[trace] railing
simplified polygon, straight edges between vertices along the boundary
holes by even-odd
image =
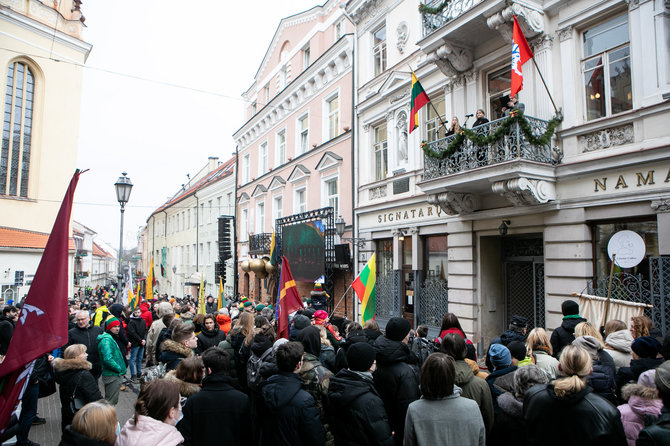
[[[261,233],[249,235],[249,254],[263,254],[265,253],[270,254],[271,243],[272,233]]]
[[[466,138],[453,154],[442,159],[424,155],[424,181],[474,169],[520,159],[556,165],[557,161],[553,158],[551,144],[537,146],[530,143],[522,132],[519,122],[515,121],[511,125],[509,129],[502,137],[487,145],[479,146]],[[502,118],[474,128],[474,132],[485,136],[495,132],[507,118]],[[546,131],[548,122],[537,118],[526,116],[535,137],[541,135]],[[435,152],[444,152],[457,135],[452,135],[426,144]]]
[[[483,1],[484,0],[451,0],[441,12],[436,14],[432,14],[424,13],[422,18],[423,22],[423,36],[425,37],[441,27],[448,22],[464,13]],[[443,0],[432,0],[425,3],[429,7],[435,7],[443,3]]]

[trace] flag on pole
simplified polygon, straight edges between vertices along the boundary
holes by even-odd
[[[511,88],[510,97],[514,97],[522,88],[523,84],[523,77],[522,68],[523,64],[532,58],[533,54],[514,14],[513,19],[513,45],[512,52],[511,75]]]
[[[224,295],[222,281],[222,276],[219,276],[219,297],[217,305],[217,310],[221,310],[223,306]]]
[[[74,193],[81,173],[78,169],[73,175],[57,216],[12,336],[5,359],[0,365],[0,431],[4,431],[22,396],[36,358],[66,344],[68,340],[68,287],[70,276],[68,271],[69,263],[69,227]]]
[[[371,319],[375,320],[376,306],[376,271],[375,254],[373,254],[366,265],[351,285],[361,302],[361,315],[363,323]]]
[[[273,231],[271,239],[270,253],[270,261],[271,265],[275,265],[279,262],[279,258],[276,240],[276,233],[277,232]]]
[[[419,120],[418,113],[421,108],[430,102],[430,100],[424,90],[413,71],[411,73],[412,78],[411,85],[411,108],[409,124],[409,134],[418,127]]]
[[[145,299],[148,300],[154,300],[153,293],[154,277],[154,273],[153,269],[154,261],[153,256],[152,256],[149,269],[149,274],[146,281],[146,288]]]
[[[201,274],[201,280],[199,290],[198,311],[199,314],[206,314],[205,292],[204,287],[204,274]]]
[[[278,300],[276,307],[275,313],[278,324],[277,336],[289,339],[289,326],[288,315],[303,307],[302,302],[297,290],[296,284],[291,273],[288,261],[285,257],[281,257],[281,269],[279,285]]]
[[[133,290],[131,286],[128,291],[128,304],[132,311],[133,310],[139,306],[139,304],[138,299],[139,295],[134,295]]]

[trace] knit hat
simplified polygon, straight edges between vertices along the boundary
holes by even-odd
[[[316,320],[317,319],[323,320],[328,319],[328,313],[324,310],[319,310],[315,312],[313,316]]]
[[[527,321],[525,317],[518,315],[514,315],[511,319],[510,324],[516,327],[522,328],[526,328],[527,324]]]
[[[656,388],[655,382],[655,378],[656,370],[654,369],[650,369],[642,373],[641,373],[638,379],[637,384],[647,387]]]
[[[643,336],[634,340],[631,346],[632,350],[641,358],[655,358],[660,350],[661,346],[660,342],[655,338],[650,336]]]
[[[574,315],[578,315],[579,313],[579,307],[578,303],[572,300],[566,300],[561,304],[562,314],[565,316]]]
[[[244,308],[244,305],[241,301],[238,305],[238,307],[240,310]]]
[[[510,352],[511,357],[516,359],[520,361],[524,360],[526,356],[526,348],[524,343],[520,341],[512,341],[506,346]]]
[[[108,330],[116,326],[120,326],[121,324],[119,320],[115,317],[111,316],[113,317],[108,318],[106,322],[106,330]]]
[[[509,349],[505,346],[501,344],[492,344],[489,349],[489,358],[491,362],[495,368],[506,367],[511,364],[511,354]]]
[[[314,287],[314,291],[323,291],[322,284],[320,283],[315,283]]]
[[[265,307],[265,305],[261,304],[259,304],[255,307],[255,311],[260,311],[258,312],[262,311]]]
[[[346,356],[349,370],[364,372],[368,372],[375,359],[375,350],[368,342],[359,342],[351,345],[346,352]]]
[[[666,395],[670,393],[670,361],[666,361],[658,367],[657,366],[654,380],[655,380],[656,387],[661,395]]]
[[[252,302],[248,301],[245,301],[243,305],[244,308],[246,309],[246,308],[251,306],[253,305]]]
[[[402,341],[407,335],[411,329],[411,324],[405,319],[401,317],[392,317],[388,322],[386,326],[386,337],[393,341]]]
[[[302,329],[311,325],[310,320],[307,316],[298,314],[294,318],[294,325],[295,329]]]

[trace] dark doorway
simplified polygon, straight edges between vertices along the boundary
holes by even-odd
[[[505,301],[505,326],[509,325],[512,315],[519,315],[525,317],[528,322],[528,329],[545,326],[545,298],[544,275],[543,239],[541,234],[533,234],[525,236],[503,237],[503,266]]]

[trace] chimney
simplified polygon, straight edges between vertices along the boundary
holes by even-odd
[[[218,157],[208,157],[208,172],[210,172],[214,170],[218,167]]]

